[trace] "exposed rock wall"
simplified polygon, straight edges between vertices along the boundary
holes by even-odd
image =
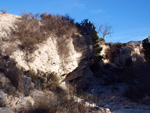
[[[72,34],[68,36],[60,36],[62,37],[51,36],[45,41],[42,43],[37,45],[38,49],[33,52],[32,54],[28,54],[28,62],[26,59],[26,54],[24,51],[20,50],[18,46],[17,45],[21,42],[18,42],[4,41],[3,38],[6,38],[8,35],[10,39],[12,37],[10,36],[9,35],[10,29],[13,29],[13,23],[20,17],[18,16],[7,14],[0,14],[1,19],[0,20],[0,30],[3,34],[0,35],[1,45],[1,51],[5,54],[10,56],[10,58],[14,59],[17,63],[18,68],[22,68],[26,70],[33,70],[35,71],[40,70],[45,72],[49,71],[57,73],[61,80],[65,79],[67,74],[77,69],[78,70],[83,71],[89,65],[92,55],[92,41],[91,37],[87,36],[83,36],[77,31],[72,32]],[[77,77],[83,75],[81,74],[74,74],[73,76],[69,75],[69,79],[67,80],[70,80]],[[5,30],[2,29],[4,28]]]
[[[120,67],[123,66],[123,67],[127,64],[131,62],[138,61],[142,61],[144,60],[144,56],[142,52],[140,47],[129,47],[131,46],[127,47],[129,46],[123,47],[124,46],[120,47],[115,47],[107,45],[101,45],[102,49],[101,55],[105,57],[108,55],[111,58],[103,59],[104,63],[111,63],[115,64],[115,65]]]
[[[60,81],[69,81],[79,77],[83,76],[84,80],[87,78],[92,76],[92,73],[89,67],[91,63],[91,59],[93,56],[92,40],[90,36],[86,35],[86,36],[81,35],[78,31],[79,30],[75,29],[69,34],[64,35],[59,37],[54,34],[50,36],[46,40],[41,43],[36,45],[37,49],[33,52],[29,53],[21,49],[18,45],[22,43],[18,40],[13,40],[14,36],[11,35],[11,29],[15,30],[14,27],[14,23],[21,17],[19,16],[8,14],[0,14],[0,56],[1,60],[0,69],[0,79],[1,77],[0,83],[2,83],[0,94],[0,102],[5,103],[5,105],[9,108],[14,111],[17,111],[22,108],[24,109],[27,107],[28,103],[33,104],[36,99],[37,101],[36,94],[42,95],[47,93],[40,91],[35,92],[37,93],[33,93],[35,89],[34,83],[30,82],[32,81],[30,77],[26,77],[26,72],[29,72],[29,70],[36,72],[39,70],[43,72],[52,72],[56,73]],[[27,91],[27,94],[22,94],[19,90],[19,89],[24,90],[22,91]],[[61,82],[58,86],[65,86],[65,82]],[[6,73],[9,72],[9,77],[6,77],[5,73]],[[51,98],[53,93],[53,92],[50,93],[52,94],[48,94]],[[13,73],[12,72],[10,68],[14,68]],[[9,92],[13,92],[14,94],[9,94]],[[20,96],[18,97],[15,95],[16,94]],[[22,84],[20,88],[19,87],[21,83]],[[48,97],[45,94],[44,97]],[[15,82],[16,86],[12,86],[14,85]],[[25,73],[22,72],[23,69]],[[63,89],[66,87],[62,87]],[[82,82],[83,84],[83,81],[79,81]],[[14,75],[17,74],[17,76]],[[7,68],[4,67],[6,66]],[[16,78],[19,77],[18,79]]]

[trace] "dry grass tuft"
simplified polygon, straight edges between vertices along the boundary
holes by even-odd
[[[41,89],[55,90],[59,85],[59,80],[56,74],[52,72],[43,72],[39,70],[38,70],[36,74],[34,71],[29,71],[26,75],[30,77],[31,77],[33,84],[34,82],[35,88],[42,90]]]

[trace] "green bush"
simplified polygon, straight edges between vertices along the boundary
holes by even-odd
[[[144,39],[142,43],[144,55],[145,56],[145,60],[148,62],[150,62],[150,43],[148,39],[149,38],[145,39]]]
[[[96,28],[94,24],[89,21],[87,20],[89,19],[87,19],[83,20],[80,24],[80,26],[81,26],[83,30],[82,31],[84,34],[89,35],[92,37],[93,43],[93,47],[95,56],[100,56],[100,53],[102,49],[99,45],[99,40],[98,31],[97,33]]]

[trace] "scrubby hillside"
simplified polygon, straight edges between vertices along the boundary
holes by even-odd
[[[62,102],[66,101],[66,105],[68,106],[67,103],[71,104],[72,101],[67,99],[68,90],[66,82],[72,80],[81,76],[85,76],[84,78],[92,77],[92,73],[89,68],[90,62],[93,55],[92,44],[92,40],[90,36],[80,34],[79,29],[66,17],[57,15],[43,14],[41,16],[41,22],[37,19],[36,15],[30,14],[24,14],[23,17],[9,14],[0,14],[0,31],[1,49],[0,47],[1,55],[1,65],[0,63],[1,73],[1,106],[6,106],[10,109],[16,112],[21,110],[25,110],[32,109],[33,105],[35,110],[39,106],[48,107],[46,110],[50,109],[49,107],[56,106],[55,108],[53,112],[64,109],[65,110],[65,106],[57,105],[57,102],[53,102],[49,106],[49,102],[53,100],[55,101],[62,96],[63,96]],[[75,103],[72,103],[72,108],[71,105],[67,110],[72,110],[74,109],[81,110],[74,106]],[[42,102],[47,103],[47,104],[42,105]],[[54,93],[57,93],[56,99]],[[60,106],[64,108],[56,108]],[[53,99],[48,100],[49,97]],[[87,75],[83,75],[84,72]],[[47,94],[49,96],[43,96]],[[14,100],[10,99],[14,97]],[[45,100],[41,99],[45,97]],[[28,106],[27,103],[31,103]],[[44,109],[43,107],[38,109]],[[67,111],[65,112],[71,112]]]
[[[32,70],[36,71],[39,70],[44,72],[49,71],[59,74],[60,79],[62,76],[61,77],[62,74],[64,79],[69,72],[71,72],[77,68],[80,62],[88,57],[92,57],[92,50],[90,50],[90,46],[92,46],[92,40],[88,37],[83,36],[78,32],[76,27],[70,23],[65,22],[66,21],[65,19],[63,24],[63,22],[60,16],[44,15],[43,20],[40,22],[38,22],[38,20],[34,17],[29,17],[32,15],[24,15],[23,17],[19,17],[14,15],[5,14],[5,15],[1,14],[2,18],[1,23],[1,32],[6,35],[1,36],[1,50],[3,54],[7,55],[16,61],[19,68],[23,68],[26,72],[28,70]],[[50,23],[50,25],[47,24],[48,21],[54,21],[54,23]],[[87,63],[88,66],[88,59],[85,65],[85,68]],[[64,27],[64,24],[68,24],[68,25]],[[59,25],[52,25],[54,24],[58,23],[57,24]],[[10,24],[5,24],[5,23],[9,23]],[[45,22],[41,23],[42,21],[43,21]],[[46,30],[51,29],[48,31]],[[37,20],[38,23],[36,23]],[[11,32],[9,31],[12,30]]]
[[[44,13],[40,15],[35,15],[31,13],[25,13],[21,16],[3,13],[0,13],[0,88],[0,112],[5,113],[5,112],[16,113],[98,113],[121,113],[119,112],[129,113],[133,111],[136,113],[141,112],[146,113],[150,111],[149,103],[150,99],[149,86],[149,65],[145,59],[143,49],[137,46],[135,47],[120,43],[114,44],[105,44],[105,42],[99,44],[99,38],[95,25],[86,19],[80,23],[75,23],[73,19],[68,16],[54,15]],[[145,50],[147,53],[147,45]],[[142,105],[138,104],[142,102]]]

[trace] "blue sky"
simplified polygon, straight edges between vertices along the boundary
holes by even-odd
[[[59,14],[63,15],[68,14],[73,18],[74,18],[76,22],[80,22],[84,19],[88,19],[94,23],[97,27],[102,24],[108,24],[112,26],[112,32],[113,32],[111,37],[107,36],[106,37],[106,41],[109,42],[127,42],[133,40],[142,40],[150,35],[150,0],[1,0],[0,3],[0,9],[4,9],[6,8],[8,13],[20,15],[22,10],[23,11],[37,13],[47,12],[48,13],[55,14]]]

